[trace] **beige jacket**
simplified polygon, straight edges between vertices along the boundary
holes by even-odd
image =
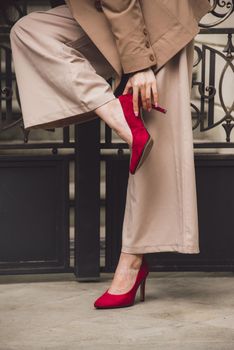
[[[73,16],[82,27],[90,38],[106,58],[115,70],[116,74],[114,89],[116,89],[120,82],[123,73],[129,73],[150,67],[156,72],[172,57],[191,40],[194,38],[199,31],[198,23],[203,16],[210,11],[211,6],[208,0],[65,0],[70,9]]]

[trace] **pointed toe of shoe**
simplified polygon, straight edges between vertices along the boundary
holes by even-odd
[[[131,297],[129,293],[118,295],[109,294],[107,290],[106,292],[97,299],[94,303],[95,308],[100,308],[104,309],[111,308],[118,308],[122,307],[131,306],[133,303],[131,299]]]
[[[103,308],[108,307],[108,301],[107,303],[108,299],[106,297],[107,291],[103,293],[100,297],[95,300],[94,304],[93,304],[95,308]]]

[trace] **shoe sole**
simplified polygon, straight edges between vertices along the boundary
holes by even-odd
[[[143,150],[142,154],[140,158],[137,166],[134,173],[135,173],[137,169],[139,169],[144,162],[148,156],[151,150],[154,143],[153,139],[152,139],[150,135],[149,139],[146,144]]]
[[[104,307],[97,307],[95,306],[96,309],[111,309],[120,308],[129,307],[134,305],[134,303],[133,303],[131,304],[130,304],[122,306],[112,306],[108,307],[110,306]]]

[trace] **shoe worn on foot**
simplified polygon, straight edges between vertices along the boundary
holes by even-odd
[[[100,309],[117,308],[126,307],[134,305],[135,301],[136,294],[139,286],[140,286],[140,300],[143,301],[145,300],[145,286],[146,278],[149,272],[149,267],[143,255],[143,257],[142,262],[136,278],[135,282],[133,286],[127,293],[121,294],[112,294],[108,292],[108,288],[94,303],[95,308]]]

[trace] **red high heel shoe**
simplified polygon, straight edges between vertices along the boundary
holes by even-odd
[[[147,263],[143,256],[142,262],[136,278],[135,282],[133,286],[127,293],[121,294],[109,294],[108,289],[94,302],[94,306],[99,309],[116,308],[126,307],[134,305],[135,299],[136,294],[139,286],[141,286],[140,289],[140,301],[144,301],[145,299],[145,286],[146,278],[149,272],[149,268]]]
[[[124,95],[120,95],[118,98],[121,104],[124,114],[126,120],[131,130],[133,136],[133,140],[131,152],[131,156],[129,170],[131,174],[135,174],[136,170],[142,165],[144,161],[147,157],[153,145],[153,140],[145,126],[141,117],[137,117],[134,113],[133,106],[133,95],[129,93]],[[151,108],[158,110],[163,113],[166,113],[166,109],[163,108],[158,105],[157,108],[153,103]],[[141,101],[139,101],[139,110],[142,105]]]

